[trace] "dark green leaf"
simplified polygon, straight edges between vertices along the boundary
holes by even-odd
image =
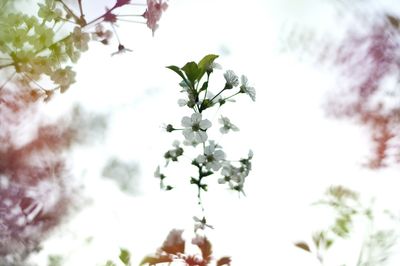
[[[198,184],[199,182],[200,181],[196,179],[192,177],[191,176],[190,183],[193,184]]]
[[[173,71],[179,75],[184,81],[185,82],[189,85],[188,81],[179,67],[173,65],[165,67]]]
[[[196,80],[198,79],[200,72],[200,70],[195,62],[188,62],[182,69],[185,73],[190,83],[192,88],[194,88]]]
[[[209,82],[205,81],[202,86],[199,92],[200,94],[201,91],[205,91],[208,87],[208,83]]]

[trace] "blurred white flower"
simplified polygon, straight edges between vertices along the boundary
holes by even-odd
[[[223,134],[225,134],[229,132],[229,130],[235,131],[239,131],[239,128],[230,122],[230,119],[226,117],[221,116],[221,118],[219,118],[219,121],[222,125],[221,129],[220,127],[220,132]]]
[[[82,31],[80,27],[75,27],[71,36],[72,39],[75,47],[79,50],[83,52],[89,50],[88,43],[90,41],[90,37],[88,33],[82,32]]]

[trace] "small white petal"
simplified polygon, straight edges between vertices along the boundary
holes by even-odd
[[[245,86],[247,86],[248,80],[246,76],[245,75],[241,75],[241,84]]]
[[[184,99],[179,99],[178,101],[178,105],[181,107],[186,106],[188,101]]]
[[[206,161],[206,157],[203,155],[199,155],[196,159],[197,162],[200,163],[204,163]]]
[[[214,153],[214,158],[219,161],[220,160],[226,159],[225,158],[225,153],[221,150],[216,150]]]
[[[206,141],[208,137],[206,133],[207,132],[200,131],[199,132],[198,131],[196,135],[195,133],[195,137],[196,141],[200,142],[201,143]]]
[[[190,117],[185,116],[185,117],[182,118],[181,123],[183,127],[190,127],[192,126],[192,122]]]
[[[225,184],[226,182],[227,181],[223,178],[219,178],[218,181],[219,184]]]
[[[199,123],[201,122],[202,115],[199,113],[193,113],[191,117],[192,124]]]
[[[205,130],[211,127],[212,125],[212,123],[207,119],[203,120],[199,123],[200,128],[204,130]]]
[[[195,137],[195,136],[194,132],[190,129],[184,129],[183,132],[184,137],[189,141],[192,141]]]

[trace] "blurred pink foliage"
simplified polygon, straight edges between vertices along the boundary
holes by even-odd
[[[71,204],[71,195],[67,185],[68,173],[63,152],[72,143],[75,134],[73,130],[66,125],[61,124],[35,125],[34,117],[37,113],[37,102],[33,101],[31,95],[18,91],[14,91],[3,88],[0,92],[0,218],[0,256],[5,256],[11,254],[22,257],[28,254],[37,247],[40,242],[52,228],[59,224]],[[23,140],[19,137],[27,131],[32,131],[30,136]],[[25,123],[30,123],[31,129],[27,129]]]
[[[400,163],[400,134],[399,127],[400,109],[398,105],[400,95],[398,90],[400,74],[400,31],[398,18],[384,14],[379,14],[375,20],[363,22],[363,29],[354,29],[349,31],[339,45],[330,45],[330,49],[333,53],[334,58],[328,56],[321,60],[331,63],[340,70],[339,86],[345,89],[345,93],[337,95],[331,98],[327,111],[337,117],[346,117],[354,119],[370,129],[374,150],[367,166],[373,169],[384,167],[392,163]],[[390,80],[394,80],[395,84],[391,85]]]

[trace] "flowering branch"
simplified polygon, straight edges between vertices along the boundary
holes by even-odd
[[[170,161],[177,162],[179,157],[183,155],[186,149],[200,147],[201,148],[196,157],[191,160],[191,165],[197,168],[197,177],[190,176],[190,184],[197,186],[197,193],[198,203],[204,213],[204,208],[202,205],[201,193],[207,191],[209,185],[205,182],[205,177],[219,175],[218,183],[223,184],[228,184],[231,189],[244,194],[244,182],[251,169],[251,161],[254,154],[250,151],[247,157],[237,161],[226,160],[226,155],[222,148],[216,141],[212,140],[208,137],[212,122],[207,119],[203,119],[205,111],[215,106],[222,106],[235,96],[242,93],[247,95],[255,102],[255,89],[249,86],[245,76],[241,76],[241,82],[239,82],[239,77],[231,70],[224,72],[225,85],[215,96],[209,89],[210,77],[219,66],[214,62],[219,56],[211,54],[204,57],[199,63],[189,62],[180,68],[176,66],[168,66],[167,68],[179,75],[182,80],[179,84],[186,97],[177,102],[182,107],[188,107],[191,111],[190,116],[184,116],[181,120],[181,124],[182,128],[178,128],[169,123],[166,127],[166,132],[181,131],[184,139],[181,147],[179,141],[175,141],[173,145],[173,149],[167,151],[164,156],[167,167]],[[222,126],[219,131],[223,134],[233,131],[239,130],[227,117],[221,116],[219,122]],[[160,179],[160,187],[168,191],[174,188],[170,185],[166,186],[164,183],[167,176],[161,172],[158,166],[154,176]],[[235,88],[239,90],[232,95],[224,97],[224,93]],[[205,223],[205,216],[201,221]]]

